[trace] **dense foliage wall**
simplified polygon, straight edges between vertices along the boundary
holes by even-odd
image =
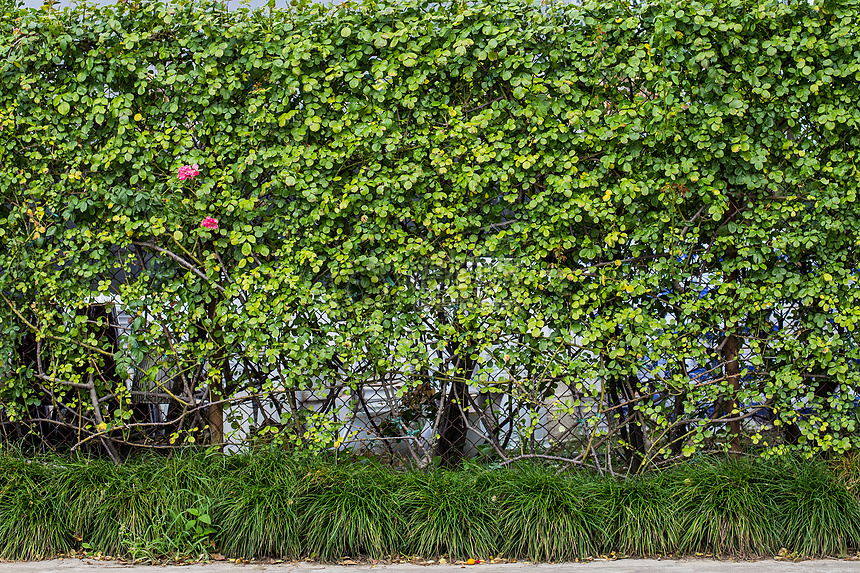
[[[230,12],[219,4],[133,2],[59,10],[7,11],[0,24],[0,241],[0,393],[5,438],[107,448],[115,457],[133,445],[165,446],[203,439],[223,444],[234,401],[253,406],[256,439],[279,437],[296,446],[332,448],[360,442],[454,464],[473,434],[495,458],[540,454],[606,469],[633,469],[705,450],[767,448],[842,451],[858,446],[856,394],[860,384],[857,165],[860,69],[857,2],[719,0],[707,3],[667,0],[638,6],[617,0],[558,6],[517,1],[468,4],[398,3]]]

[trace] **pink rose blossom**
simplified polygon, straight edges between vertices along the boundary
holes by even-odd
[[[184,165],[179,168],[178,176],[179,180],[184,180],[193,178],[199,175],[198,164],[194,164],[192,165]]]
[[[203,227],[210,230],[216,230],[218,227],[218,220],[212,217],[207,217],[202,220],[201,225]]]

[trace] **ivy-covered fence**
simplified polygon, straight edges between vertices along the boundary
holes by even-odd
[[[856,448],[860,381],[858,254],[860,243],[857,152],[860,147],[860,23],[857,0],[586,1],[581,6],[508,0],[483,3],[398,2],[230,11],[216,3],[126,1],[107,7],[5,11],[0,22],[0,426],[3,440],[33,448],[96,449],[119,460],[133,450],[196,443],[247,445],[279,441],[286,448],[368,451],[420,465],[478,454],[504,463],[522,456],[546,456],[608,472],[636,471],[705,451],[841,451]]]

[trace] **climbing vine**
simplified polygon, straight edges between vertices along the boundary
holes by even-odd
[[[275,409],[247,431],[302,447],[339,447],[361,440],[404,445],[416,462],[436,457],[454,464],[475,434],[488,456],[545,455],[612,471],[613,462],[635,470],[707,450],[842,451],[857,447],[857,390],[860,383],[857,165],[860,69],[856,1],[587,1],[578,6],[506,0],[501,3],[374,3],[231,11],[216,2],[146,2],[41,10],[7,9],[0,22],[0,241],[0,390],[4,436],[103,447],[118,458],[125,448],[228,441],[231,421],[244,428],[236,402]],[[384,416],[367,399],[370,389],[387,402]],[[361,415],[368,418],[366,434],[345,429]]]

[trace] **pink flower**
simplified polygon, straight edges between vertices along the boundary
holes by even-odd
[[[218,222],[216,218],[210,217],[205,217],[201,222],[201,226],[207,229],[212,230],[216,230],[218,227]]]
[[[199,175],[198,164],[194,164],[192,165],[184,165],[179,168],[178,176],[179,180],[184,180],[193,178]]]

